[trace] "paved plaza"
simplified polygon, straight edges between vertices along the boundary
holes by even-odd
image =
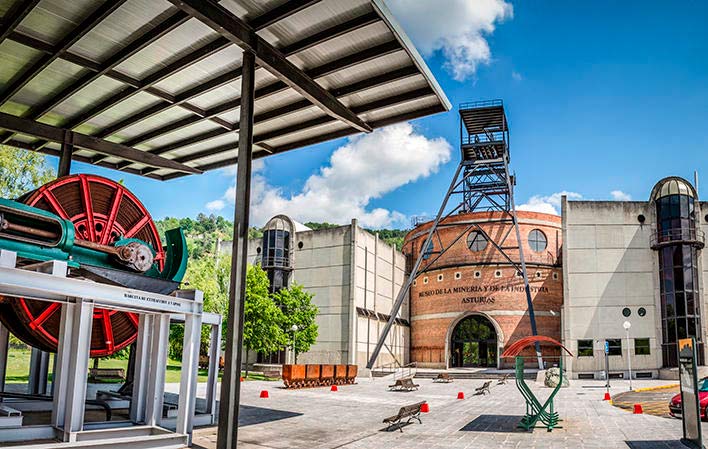
[[[484,396],[474,396],[474,389],[482,384],[483,380],[457,380],[449,384],[437,384],[428,379],[415,379],[421,389],[411,392],[389,392],[386,380],[360,379],[357,385],[339,387],[339,391],[331,392],[328,387],[286,391],[279,382],[248,381],[242,384],[242,413],[239,435],[239,447],[250,449],[277,448],[399,448],[403,449],[428,448],[619,448],[684,448],[679,442],[682,432],[680,420],[648,415],[636,415],[603,401],[604,390],[600,381],[572,381],[570,387],[562,389],[556,400],[556,410],[560,413],[562,427],[549,432],[540,427],[530,434],[515,428],[525,411],[524,403],[512,380],[507,385],[492,385],[491,394]],[[430,412],[422,415],[422,425],[416,422],[404,427],[402,431],[385,431],[384,418],[396,414],[401,406],[423,401],[429,402]],[[216,427],[195,429],[194,439],[195,447],[215,448]],[[652,387],[672,383],[667,381],[634,381],[634,388]],[[542,399],[552,391],[529,380],[529,385]],[[627,382],[614,381],[610,394],[615,395],[627,390]],[[270,398],[259,398],[260,390],[268,390]],[[464,392],[466,399],[456,400],[458,391]]]

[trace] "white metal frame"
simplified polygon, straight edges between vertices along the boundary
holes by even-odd
[[[16,268],[17,255],[13,252],[0,249],[0,295],[21,297],[62,303],[59,341],[55,367],[51,426],[33,426],[20,432],[15,429],[0,429],[0,442],[52,437],[81,446],[81,441],[105,439],[106,447],[112,446],[111,439],[134,436],[139,447],[150,447],[146,443],[151,435],[165,443],[165,431],[161,428],[170,319],[185,322],[178,411],[174,427],[176,438],[189,445],[194,420],[201,324],[211,325],[209,380],[207,392],[208,424],[216,422],[216,386],[221,339],[221,315],[203,313],[203,295],[201,291],[178,291],[169,296],[97,283],[81,279],[67,278],[67,262],[52,261],[23,268]],[[93,311],[95,307],[123,310],[138,313],[139,317],[135,373],[130,415],[132,423],[140,425],[116,430],[114,424],[83,426]],[[6,364],[8,332],[4,326],[0,326],[0,391],[2,391]]]

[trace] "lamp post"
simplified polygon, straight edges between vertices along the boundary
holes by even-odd
[[[627,344],[628,369],[629,373],[629,390],[632,391],[632,380],[631,357],[631,353],[630,344],[629,331],[631,327],[631,323],[628,321],[623,322],[623,326],[626,332]]]
[[[293,324],[291,328],[291,329],[293,333],[293,341],[292,345],[293,359],[293,364],[296,364],[296,354],[295,345],[296,333],[298,329],[298,326],[294,324]]]

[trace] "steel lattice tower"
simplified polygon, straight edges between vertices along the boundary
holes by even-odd
[[[453,245],[472,230],[480,232],[502,257],[515,268],[523,278],[532,334],[537,335],[536,323],[514,201],[513,190],[515,179],[509,172],[509,130],[502,100],[491,100],[463,104],[459,106],[460,124],[460,142],[461,159],[437,214],[428,232],[422,248],[431,248],[434,241],[439,250],[421,251],[395,301],[388,321],[367,364],[367,368],[372,368],[382,348],[386,346],[385,341],[414,280],[431,266]],[[469,213],[489,210],[502,214],[495,222],[512,224],[504,235],[494,238],[487,233],[476,223],[470,223],[445,247],[437,231],[448,226],[458,226],[457,222],[451,225],[445,224],[445,219],[457,213]],[[544,367],[538,342],[535,347],[540,370]],[[451,197],[460,198],[457,206],[446,212]],[[516,243],[506,243],[512,230],[516,233]],[[510,251],[518,252],[518,261],[510,257]]]

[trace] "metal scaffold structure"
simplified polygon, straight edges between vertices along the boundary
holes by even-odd
[[[429,270],[442,255],[457,242],[465,236],[484,239],[491,244],[502,258],[512,266],[523,280],[529,315],[532,335],[537,336],[536,323],[517,217],[513,192],[516,178],[509,172],[509,129],[502,100],[490,100],[461,104],[459,108],[460,130],[460,161],[440,207],[429,229],[423,231],[427,236],[407,279],[396,298],[389,318],[369,359],[367,367],[372,368],[385,344],[390,330],[417,277]],[[496,212],[492,220],[497,223],[512,223],[505,234],[495,237],[489,234],[475,221],[463,226],[455,238],[445,243],[438,232],[443,228],[460,226],[460,222],[446,222],[447,218],[459,213],[469,213],[474,212]],[[536,344],[536,351],[539,368],[543,367],[540,347]],[[456,206],[448,209],[448,204],[454,204],[454,199],[458,199]],[[508,237],[515,231],[515,243]],[[475,241],[467,241],[468,246],[475,245]]]

